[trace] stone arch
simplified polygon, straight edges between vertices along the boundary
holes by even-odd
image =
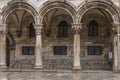
[[[86,12],[92,9],[99,8],[100,8],[108,12],[111,16],[114,22],[119,22],[119,16],[118,12],[116,8],[118,8],[113,4],[108,3],[101,1],[89,1],[91,2],[87,2],[83,4],[83,5],[79,7],[77,14],[80,15],[79,20],[79,22],[81,22],[83,17]]]
[[[77,14],[76,13],[75,6],[74,6],[67,2],[59,1],[52,1],[54,2],[49,2],[43,5],[42,6],[39,12],[39,14],[41,21],[40,19],[41,23],[42,23],[44,16],[50,11],[57,8],[60,9],[64,10],[69,13],[72,18],[73,19],[74,19],[73,16]]]
[[[1,22],[5,24],[8,16],[15,10],[18,9],[23,9],[27,11],[28,12],[33,16],[34,20],[37,20],[35,19],[38,13],[37,12],[31,5],[25,2],[16,1],[12,1],[8,3],[7,7],[4,7],[2,11],[3,17],[3,22]]]

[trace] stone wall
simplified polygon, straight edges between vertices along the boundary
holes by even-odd
[[[86,55],[87,57],[87,46],[93,46],[91,45],[96,46],[94,45],[99,46],[103,46],[103,52],[101,56],[103,56],[108,53],[108,52],[112,47],[113,38],[112,35],[113,34],[112,31],[112,24],[110,24],[110,22],[105,19],[106,18],[98,14],[88,14],[84,16],[83,17],[83,21],[82,19],[83,25],[83,29],[81,31],[81,46],[82,50],[81,55],[85,57]],[[98,30],[98,36],[96,37],[92,37],[88,36],[88,25],[91,20],[96,20],[98,23],[98,28],[99,32]]]
[[[51,32],[49,37],[48,38],[45,34],[47,33],[45,33],[46,31],[43,32],[43,50],[44,48],[43,52],[44,51],[43,53],[48,54],[54,56],[54,55],[53,51],[54,53],[53,46],[67,46],[68,48],[68,55],[71,54],[71,53],[73,49],[72,50],[73,46],[73,34],[72,25],[71,27],[72,20],[70,16],[66,15],[59,15],[61,16],[56,16],[52,21],[50,25],[51,26],[45,27],[47,26],[43,27],[46,28],[43,30],[47,30],[47,28],[50,28]],[[68,37],[63,38],[59,38],[58,35],[58,25],[60,21],[62,21],[63,20],[67,21],[69,25],[68,30]]]

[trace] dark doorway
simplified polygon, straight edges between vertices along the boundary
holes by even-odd
[[[8,68],[10,65],[10,42],[7,37],[6,44],[6,64]]]

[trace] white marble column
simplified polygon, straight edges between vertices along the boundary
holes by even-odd
[[[6,25],[2,24],[1,26],[0,24],[0,69],[4,69],[7,68],[6,65],[6,30],[5,29]]]
[[[36,33],[36,45],[35,54],[36,58],[35,67],[37,69],[42,69],[43,68],[42,57],[42,34],[41,36],[43,25],[42,24],[40,25],[35,25]]]
[[[80,31],[82,27],[82,24],[77,23],[79,24],[74,23],[76,24],[73,23],[72,25],[72,29],[73,28],[75,33],[74,36],[74,60],[73,69],[76,70],[80,70],[81,69],[80,58]]]

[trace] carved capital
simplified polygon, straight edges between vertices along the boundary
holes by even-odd
[[[35,31],[36,31],[36,35],[41,35],[43,27],[43,24],[39,25],[34,25]]]
[[[112,23],[113,27],[120,27],[120,23],[119,22],[116,22]]]
[[[119,34],[118,35],[120,34],[120,23],[118,22],[114,22],[113,24],[112,22],[113,28],[112,28],[114,35],[115,35]]]
[[[6,24],[1,24],[0,27],[0,35],[2,35],[6,33],[7,32],[6,29]]]
[[[80,33],[80,32],[82,28],[82,23],[72,23],[72,29],[73,29],[75,33]]]
[[[0,24],[0,31],[3,30],[3,31],[6,30],[6,24]]]
[[[41,22],[39,15],[38,14],[35,18],[35,24],[39,25]]]
[[[4,33],[4,31],[0,30],[0,35],[3,35]]]

